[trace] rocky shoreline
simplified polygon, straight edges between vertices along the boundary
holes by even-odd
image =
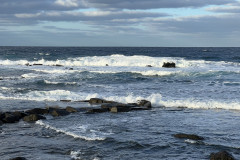
[[[86,114],[94,114],[108,112],[113,113],[126,112],[144,110],[150,110],[152,107],[151,102],[146,100],[140,100],[135,103],[121,103],[113,101],[110,101],[98,98],[91,98],[90,100],[78,101],[88,103],[92,106],[90,107],[74,108],[70,106],[68,106],[64,108],[57,106],[48,106],[44,108],[35,108],[27,110],[22,111],[0,112],[0,126],[5,124],[12,123],[16,123],[20,121],[21,120],[28,122],[34,122],[38,120],[45,119],[46,119],[45,115],[50,115],[54,117],[62,116],[66,116],[77,112],[83,112]],[[229,153],[226,151],[222,151],[215,153],[211,153],[209,157],[210,159],[211,160],[235,160],[233,156]],[[173,136],[173,137],[181,139],[188,139],[196,141],[201,141],[205,138],[194,134],[179,133],[174,135]],[[22,157],[17,157],[10,159],[11,160],[26,160],[26,158]],[[68,100],[60,100],[63,102],[71,102]]]

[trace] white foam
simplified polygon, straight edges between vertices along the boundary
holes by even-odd
[[[71,136],[75,138],[83,139],[88,141],[105,140],[105,137],[98,137],[93,135],[90,137],[85,136],[81,135],[68,131],[67,130],[69,129],[59,129],[46,123],[41,120],[39,120],[35,123],[42,126],[48,129],[50,129],[56,131],[56,132],[65,134],[69,136]]]
[[[63,84],[61,83],[68,85],[73,85],[78,83],[76,82],[60,82],[52,81],[44,80],[44,83],[49,84],[53,84],[57,85],[58,84]]]

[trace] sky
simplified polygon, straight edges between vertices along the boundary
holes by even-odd
[[[240,0],[0,0],[0,46],[116,46],[159,47],[240,47]]]

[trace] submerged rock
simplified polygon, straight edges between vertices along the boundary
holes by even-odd
[[[46,119],[46,118],[40,115],[36,114],[32,114],[28,116],[26,116],[22,119],[27,122],[32,122],[42,119]]]
[[[26,158],[22,157],[17,157],[9,159],[10,160],[28,160]]]
[[[204,138],[200,136],[192,134],[188,134],[180,133],[179,134],[175,134],[174,137],[179,138],[187,139],[196,140],[204,140]]]
[[[211,160],[235,160],[233,156],[229,153],[226,151],[220,151],[222,152],[212,153],[211,152],[210,159]]]
[[[87,114],[96,113],[101,113],[110,111],[106,108],[95,108],[87,110],[86,114],[87,112]]]
[[[176,66],[177,65],[173,62],[165,62],[167,63],[164,62],[162,66],[162,67],[169,68],[175,68]]]
[[[49,110],[48,112],[48,109],[36,108],[33,109],[25,111],[25,113],[30,114],[48,114]]]
[[[71,102],[71,100],[59,100],[62,102]]]

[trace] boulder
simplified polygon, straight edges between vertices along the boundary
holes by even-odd
[[[20,117],[16,115],[14,115],[11,113],[9,112],[7,112],[3,114],[2,122],[3,121],[5,123],[14,123],[19,121],[20,119]]]
[[[71,114],[64,109],[53,109],[50,113],[53,117],[64,116]]]
[[[233,156],[227,152],[225,151],[220,151],[222,152],[212,153],[211,152],[210,159],[211,160],[235,160]]]
[[[152,108],[151,103],[150,101],[144,100],[140,100],[136,103],[140,106],[142,106],[148,108]]]
[[[44,64],[35,63],[32,65],[42,65]]]
[[[72,107],[68,106],[67,105],[66,110],[67,112],[71,113],[78,112],[78,110]]]
[[[177,65],[173,62],[165,62],[167,63],[164,62],[162,66],[162,67],[169,68],[175,68],[176,66]]]
[[[17,157],[9,159],[10,160],[28,160],[26,158],[22,157]]]
[[[175,134],[174,137],[179,138],[187,139],[196,140],[204,140],[204,138],[200,136],[192,134],[188,134],[180,133],[179,134]]]
[[[32,114],[28,116],[26,116],[22,119],[27,122],[32,122],[42,119],[46,119],[46,118],[40,115],[36,114]]]
[[[48,112],[48,109],[36,108],[33,109],[25,111],[25,113],[30,114],[48,114],[49,110]]]
[[[0,80],[3,80],[3,78],[0,78]]]

